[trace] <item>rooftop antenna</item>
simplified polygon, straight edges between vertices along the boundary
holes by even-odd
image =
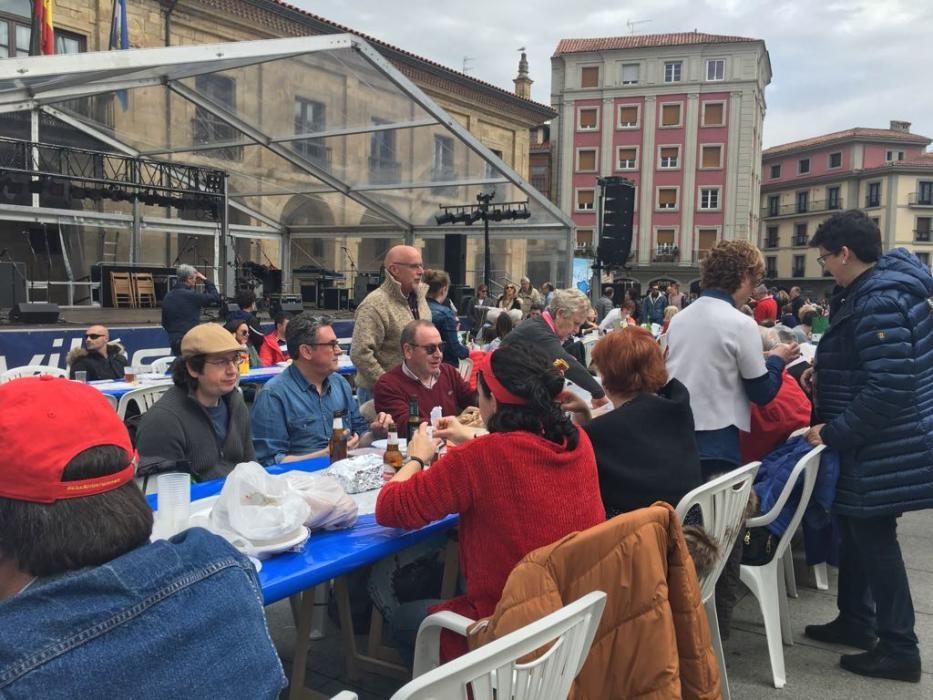
[[[462,60],[462,73],[467,74],[472,68],[471,64],[475,58],[468,56],[464,56]]]
[[[648,23],[652,21],[650,19],[644,20],[635,20],[629,19],[625,21],[630,34],[633,35],[636,33],[636,25],[644,23]]]

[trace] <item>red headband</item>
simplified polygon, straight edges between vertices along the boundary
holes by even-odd
[[[505,388],[495,376],[492,366],[492,356],[499,350],[497,349],[487,354],[479,370],[487,387],[498,402],[502,404],[517,405],[524,405],[528,403],[528,399],[516,395]]]

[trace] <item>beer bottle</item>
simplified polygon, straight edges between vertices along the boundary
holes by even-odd
[[[384,471],[393,473],[402,467],[404,462],[402,455],[399,448],[399,441],[397,429],[394,423],[390,423],[387,428],[388,432],[387,447],[384,456],[383,462],[386,467]]]
[[[416,395],[411,395],[409,401],[409,413],[407,421],[407,439],[411,441],[420,428],[421,421],[420,412]]]
[[[347,445],[349,437],[343,421],[346,411],[339,410],[334,413],[332,432],[329,444],[329,454],[331,463],[347,458]]]

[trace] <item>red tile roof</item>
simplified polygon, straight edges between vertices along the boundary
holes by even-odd
[[[459,80],[471,82],[522,103],[528,108],[537,111],[544,111],[548,113],[548,118],[555,117],[558,113],[549,106],[521,97],[514,93],[487,82],[478,79],[407,51],[399,48],[379,39],[327,19],[296,6],[281,0],[267,0],[268,3],[303,15],[318,23],[337,30],[333,33],[350,33],[360,37],[372,45],[392,51],[441,70],[454,76]]]
[[[762,41],[758,39],[727,35],[708,34],[695,32],[622,36],[601,38],[561,39],[553,55],[555,57],[565,54],[622,49],[634,49],[656,47],[727,43],[737,43]]]
[[[908,143],[927,145],[931,143],[931,139],[922,135],[887,129],[863,128],[854,128],[779,145],[762,151],[762,157],[766,158],[825,145],[842,141],[861,140]]]

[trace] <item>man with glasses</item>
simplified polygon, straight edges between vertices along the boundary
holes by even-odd
[[[443,362],[443,343],[439,332],[430,320],[416,320],[406,325],[402,332],[400,344],[404,359],[399,365],[382,375],[375,385],[374,397],[376,410],[390,414],[397,427],[405,425],[408,417],[410,396],[416,396],[422,421],[429,420],[431,410],[436,406],[441,406],[443,416],[459,415],[467,407],[476,406],[476,394],[454,366]]]
[[[174,385],[142,416],[137,435],[137,447],[142,459],[160,457],[167,461],[185,462],[194,478],[199,481],[226,477],[237,463],[255,460],[248,409],[237,387],[242,348],[235,338],[220,324],[207,323],[196,326],[185,334],[180,345],[181,357],[173,364],[172,377]]]
[[[74,380],[76,371],[86,371],[88,381],[120,379],[124,376],[124,371],[128,363],[123,347],[117,343],[110,343],[108,329],[101,325],[91,325],[85,333],[82,346],[74,348],[68,355],[69,377]]]
[[[335,412],[345,411],[344,424],[351,432],[350,448],[367,445],[376,437],[384,437],[389,417],[381,413],[371,425],[362,417],[349,384],[337,371],[339,356],[343,353],[328,318],[317,319],[307,314],[299,314],[292,319],[286,330],[286,339],[292,364],[281,374],[269,381],[257,397],[252,408],[253,437],[257,460],[264,464],[288,462],[327,455]]]
[[[426,298],[426,286],[421,283],[424,270],[420,251],[414,247],[399,245],[389,249],[385,259],[385,279],[381,286],[367,295],[358,308],[356,314],[351,347],[351,358],[357,370],[356,381],[358,398],[361,405],[372,398],[372,390],[380,376],[401,363],[400,338],[402,330],[410,321],[421,319],[430,320],[432,316]]]

